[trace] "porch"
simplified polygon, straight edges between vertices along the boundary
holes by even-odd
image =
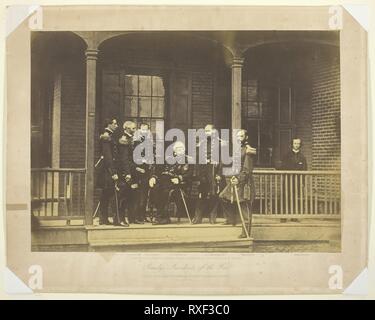
[[[156,120],[163,120],[165,128],[198,129],[211,122],[218,128],[247,128],[251,145],[258,150],[255,162],[256,199],[254,205],[254,239],[321,239],[325,237],[318,231],[333,228],[332,239],[336,239],[340,224],[340,83],[338,32],[275,32],[271,31],[229,32],[34,32],[32,36],[32,62],[32,137],[31,145],[32,179],[31,200],[39,205],[33,209],[33,214],[40,223],[40,230],[62,233],[80,231],[88,244],[89,234],[99,232],[92,217],[97,205],[97,193],[95,189],[94,164],[99,157],[98,139],[102,120],[107,117],[116,117],[119,121],[130,120],[149,123],[152,131]],[[282,160],[290,145],[293,137],[301,137],[309,171],[284,171]],[[223,229],[216,228],[214,234],[219,235]],[[280,220],[299,219],[298,223]],[[146,235],[156,229],[150,226]],[[262,232],[256,230],[268,230],[268,237]],[[133,227],[123,231],[133,233]],[[189,231],[194,226],[184,225]],[[194,201],[190,201],[193,212]],[[103,230],[105,234],[113,231]]]

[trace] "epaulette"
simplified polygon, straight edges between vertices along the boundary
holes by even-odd
[[[119,140],[119,144],[126,145],[130,145],[132,141],[125,135],[122,135],[120,139]]]
[[[188,155],[186,155],[186,157],[187,163],[191,163],[191,162],[194,158],[192,156]]]
[[[104,141],[111,141],[112,138],[111,137],[108,132],[104,132],[104,133],[100,135],[100,139]]]

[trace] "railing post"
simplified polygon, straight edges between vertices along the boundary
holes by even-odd
[[[86,52],[86,162],[85,167],[86,171],[85,188],[85,221],[86,225],[93,225],[93,220],[92,216],[94,204],[93,205],[94,197],[94,141],[96,98],[96,73],[98,50],[96,49],[87,49]]]

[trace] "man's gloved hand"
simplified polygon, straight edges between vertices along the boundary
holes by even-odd
[[[257,152],[256,148],[251,147],[250,145],[246,145],[246,152],[247,154],[251,154],[255,155]]]
[[[125,181],[128,182],[131,180],[131,174],[130,176],[129,174],[125,176]]]
[[[138,167],[136,167],[136,171],[137,171],[143,174],[146,172],[145,169]]]
[[[235,176],[233,176],[230,181],[231,181],[232,186],[233,185],[237,185],[239,182],[238,178]]]
[[[177,178],[172,178],[171,181],[173,184],[179,184],[179,179]]]
[[[118,175],[117,174],[113,174],[115,175],[112,175],[112,179],[115,181],[119,180],[118,179]]]
[[[149,179],[149,184],[150,188],[153,188],[155,185],[156,183],[156,179],[157,178],[153,177]]]

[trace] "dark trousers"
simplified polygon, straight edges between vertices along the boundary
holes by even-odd
[[[131,187],[127,185],[121,190],[119,204],[120,202],[119,215],[120,221],[125,221],[125,214],[127,211],[127,216],[129,223],[133,223],[137,220],[140,220],[139,213],[140,190],[138,188],[134,189],[130,188]]]
[[[214,223],[216,221],[217,213],[219,205],[219,200],[218,196],[212,196],[208,198],[198,198],[195,212],[194,223],[201,223],[204,213],[207,212],[209,217],[210,221]]]
[[[176,188],[177,189],[160,188],[157,193],[158,197],[155,199],[155,203],[157,210],[157,220],[169,220],[168,204],[172,202],[176,203],[177,209],[177,216],[178,218],[187,216],[185,207],[182,198],[180,189]],[[184,193],[185,201],[187,201],[186,193]]]
[[[234,225],[239,224],[237,223],[242,223],[237,203],[235,201],[232,203],[226,200],[221,201],[225,217],[227,218],[227,223]],[[248,201],[242,201],[244,202],[240,202],[241,209],[245,223],[247,223],[251,222],[251,203]]]
[[[114,187],[108,187],[103,189],[101,194],[100,201],[100,218],[99,216],[100,222],[107,222],[108,220],[108,209],[111,198],[114,196]]]
[[[138,193],[138,198],[137,215],[140,221],[141,219],[141,221],[145,220],[146,216],[147,202],[149,194],[148,193],[148,188],[144,187],[146,186],[141,186]]]

